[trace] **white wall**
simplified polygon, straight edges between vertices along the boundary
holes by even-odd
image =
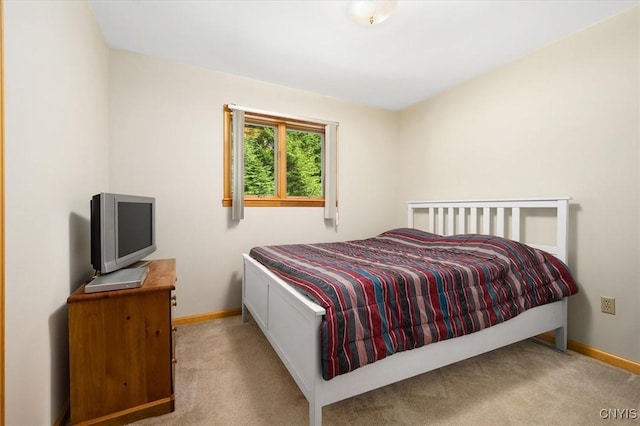
[[[569,300],[569,338],[629,359],[640,361],[640,272],[639,268],[640,216],[640,171],[639,11],[638,7],[476,79],[402,111],[400,122],[404,171],[405,199],[446,199],[567,195],[573,197],[570,213],[570,262],[582,292]],[[600,295],[616,297],[617,316],[600,313]]]
[[[5,420],[7,425],[50,425],[61,412],[68,399],[68,339],[66,297],[91,274],[89,255],[89,200],[92,192],[108,186],[108,49],[86,3],[73,1],[37,2],[5,1],[6,175],[6,308],[6,407]]]
[[[158,250],[153,257],[176,257],[178,272],[176,316],[188,316],[241,307],[241,254],[255,245],[323,241],[373,236],[404,218],[403,200],[397,190],[397,114],[391,112],[204,69],[121,51],[112,51],[110,62],[110,104],[111,160],[110,189],[115,192],[156,196]],[[230,221],[230,208],[222,207],[223,189],[223,104],[232,103],[283,113],[339,121],[339,195],[340,217],[338,232],[324,224],[322,208],[245,208],[245,220],[238,223]]]

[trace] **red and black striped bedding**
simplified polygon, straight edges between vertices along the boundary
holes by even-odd
[[[507,320],[530,308],[552,302],[576,293],[577,287],[567,267],[552,255],[517,242],[494,236],[472,234],[443,237],[414,229],[403,228],[389,231],[368,239],[344,242],[269,246],[252,248],[250,255],[326,309],[321,332],[323,375],[327,380],[398,352],[415,348],[434,342],[471,333]]]

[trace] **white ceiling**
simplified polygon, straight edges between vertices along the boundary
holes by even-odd
[[[630,1],[590,0],[553,1],[483,0],[449,1],[399,1],[395,15],[377,26],[361,26],[347,19],[347,1],[308,0],[288,1],[156,0],[89,0],[107,43],[110,47],[158,57],[320,94],[393,110],[401,109],[527,54],[639,4],[639,0]]]

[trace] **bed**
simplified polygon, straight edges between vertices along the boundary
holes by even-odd
[[[335,359],[328,356],[327,331],[334,315],[331,308],[323,307],[308,296],[310,292],[287,278],[286,270],[270,270],[265,264],[248,254],[243,254],[243,291],[242,320],[247,321],[249,313],[264,333],[309,403],[309,421],[311,425],[320,425],[322,421],[322,407],[347,398],[549,331],[555,331],[556,350],[566,351],[567,297],[559,297],[557,301],[546,301],[540,306],[519,309],[509,318],[477,331],[473,326],[469,334],[436,338],[438,332],[424,338],[426,344],[367,360],[351,368],[351,360],[335,362],[341,365],[348,364],[346,370],[340,367],[330,371],[326,367]],[[524,250],[542,250],[548,260],[562,265],[567,262],[568,197],[552,198],[426,202],[408,202],[408,228],[389,231],[380,235],[374,242],[407,238],[434,239],[438,242],[455,243],[458,239],[492,245],[503,238],[508,238],[501,253],[508,253],[516,243],[529,234],[524,228],[531,222],[530,217],[541,219],[535,222],[554,220],[553,243],[544,245],[528,243]],[[252,254],[259,258],[259,250]]]

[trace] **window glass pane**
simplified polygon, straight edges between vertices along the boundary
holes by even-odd
[[[246,124],[244,137],[245,145],[245,195],[262,196],[271,196],[275,195],[275,162],[276,131],[274,127],[252,124]]]
[[[306,131],[292,130],[287,129],[287,196],[322,197],[322,143],[323,135],[319,133]]]

